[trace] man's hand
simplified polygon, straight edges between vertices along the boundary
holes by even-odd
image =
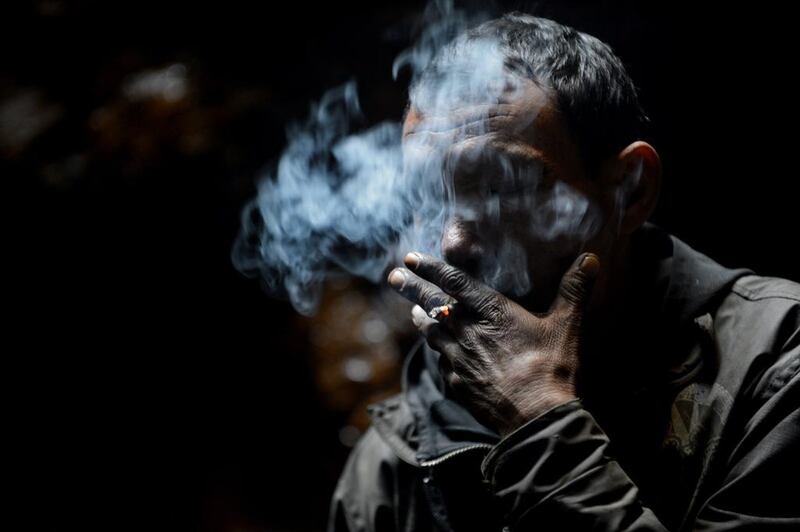
[[[451,388],[481,421],[504,435],[551,408],[575,398],[575,379],[579,367],[582,317],[600,266],[598,256],[591,254],[582,255],[563,277],[556,300],[547,314],[534,314],[458,269],[433,257],[411,252],[405,259],[406,268],[397,268],[389,274],[389,284],[416,305],[412,313],[413,320],[431,347],[441,353],[445,377]],[[428,317],[431,308],[453,303],[453,312],[439,322]]]

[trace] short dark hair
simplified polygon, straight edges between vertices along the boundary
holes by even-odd
[[[607,44],[592,36],[551,20],[513,11],[469,30],[444,47],[435,57],[428,69],[441,72],[474,42],[490,40],[498,45],[506,67],[531,79],[554,95],[556,108],[563,118],[577,145],[586,167],[591,172],[606,158],[615,154],[627,145],[643,135],[648,119],[640,105],[636,88],[621,61]],[[424,73],[414,83],[418,86],[436,78]]]

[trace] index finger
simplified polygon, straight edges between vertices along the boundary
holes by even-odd
[[[419,276],[439,286],[443,291],[457,299],[460,304],[478,312],[484,311],[491,302],[497,297],[498,293],[489,287],[479,282],[461,270],[434,257],[417,252],[410,252],[404,259],[405,264]]]

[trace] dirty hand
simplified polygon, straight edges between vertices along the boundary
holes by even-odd
[[[480,421],[504,435],[555,406],[575,398],[575,383],[580,357],[582,319],[600,264],[595,254],[582,254],[563,277],[556,299],[547,314],[534,314],[458,269],[428,255],[409,253],[404,260],[407,268],[396,268],[389,275],[389,284],[402,295],[416,304],[412,312],[414,322],[431,347],[441,353],[445,378],[452,390]],[[438,322],[427,315],[433,308],[452,303],[452,311]]]

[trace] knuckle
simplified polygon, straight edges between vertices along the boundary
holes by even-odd
[[[420,286],[418,293],[418,298],[420,302],[422,307],[427,311],[434,305],[434,298],[435,292],[428,286]]]
[[[451,290],[457,291],[461,291],[465,289],[469,286],[469,281],[464,273],[451,267],[444,267],[441,273],[441,279],[443,286],[444,286]]]
[[[493,295],[489,295],[482,298],[479,306],[482,311],[495,317],[504,313],[506,306],[505,302],[501,300]]]
[[[584,280],[577,276],[573,276],[566,280],[562,283],[561,292],[564,298],[572,302],[577,302],[583,297],[585,284]]]

